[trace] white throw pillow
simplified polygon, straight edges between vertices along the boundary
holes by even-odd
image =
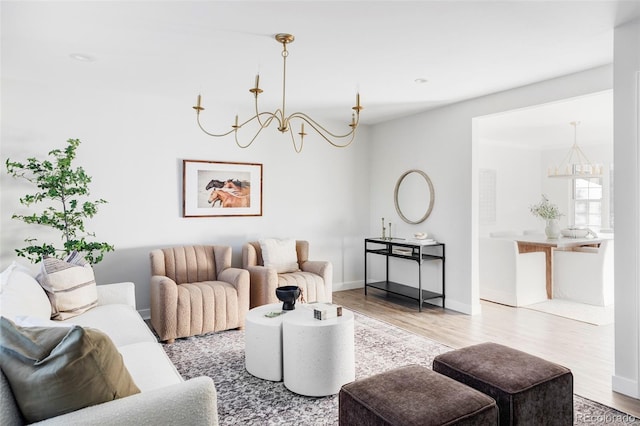
[[[42,268],[38,280],[47,293],[52,306],[52,320],[64,320],[78,315],[97,306],[97,291],[95,279],[92,267],[86,260],[74,252],[64,260],[53,258],[44,258],[41,263]]]
[[[34,277],[29,273],[27,268],[26,268],[14,262],[2,272],[0,283],[0,314],[10,319],[14,319],[19,316],[28,316],[48,320],[51,316],[51,306],[45,292]]]
[[[299,266],[297,262],[297,258],[296,243],[295,239],[264,239],[259,241],[261,248],[264,266],[276,269],[277,273],[281,273],[294,272],[299,270]]]
[[[47,319],[28,316],[18,316],[12,321],[17,325],[24,328],[31,327],[48,327],[46,328],[55,327],[71,327],[75,325],[73,324],[59,321],[55,321]]]

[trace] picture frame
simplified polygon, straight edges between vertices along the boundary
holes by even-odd
[[[256,163],[223,162],[219,161],[195,160],[183,160],[183,217],[218,217],[241,216],[262,216],[262,164]]]

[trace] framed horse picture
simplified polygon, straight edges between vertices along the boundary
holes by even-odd
[[[254,163],[243,163],[196,160],[183,160],[183,217],[248,216],[262,216],[262,164]]]

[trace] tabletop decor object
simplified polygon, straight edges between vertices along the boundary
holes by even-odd
[[[560,227],[558,221],[559,217],[563,215],[556,204],[551,203],[546,195],[542,194],[541,201],[537,204],[530,206],[530,210],[533,215],[545,220],[546,222],[545,233],[548,239],[557,239],[560,235]]]
[[[300,295],[301,291],[300,287],[296,286],[284,286],[276,288],[276,295],[279,300],[283,302],[282,310],[284,311],[295,310],[295,303],[297,299]]]

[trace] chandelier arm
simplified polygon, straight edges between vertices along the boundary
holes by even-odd
[[[291,127],[291,125],[288,130],[288,131],[291,136],[292,144],[294,148],[295,152],[299,154],[302,150],[304,142],[303,136],[300,137],[300,147],[298,148],[296,144],[295,137]]]
[[[265,128],[269,126],[274,118],[280,121],[276,114],[277,113],[263,112],[255,115],[246,120],[242,123],[238,125],[238,123],[236,126],[239,130],[240,128],[254,120],[255,120],[259,123],[261,128]],[[261,121],[260,116],[262,116],[265,115],[269,116],[264,122],[264,123]]]
[[[579,146],[575,145],[577,156],[580,162],[586,164],[587,164],[593,168],[593,164],[591,162],[587,157]]]
[[[283,113],[278,109],[272,113],[268,112],[259,112],[258,103],[258,97],[256,93],[255,98],[255,116],[252,118],[256,118],[261,127],[268,127],[270,124],[273,118],[277,118],[276,119],[281,127],[282,124],[282,119],[278,115],[278,114],[283,117]],[[269,115],[269,119],[264,123],[262,122],[260,116]],[[251,120],[250,118],[247,122]]]
[[[245,145],[243,145],[239,142],[238,137],[238,132],[236,131],[234,135],[234,138],[237,146],[241,148],[248,148],[256,139],[263,129],[265,129],[271,122],[273,118],[274,117],[272,117],[267,120],[267,122],[266,126],[260,126],[255,134],[251,140]],[[256,118],[257,117],[253,117],[250,121]]]
[[[304,121],[308,124],[326,141],[330,144],[335,147],[342,148],[349,146],[355,138],[356,130],[355,126],[348,134],[342,135],[335,135],[325,129],[313,120],[308,119],[308,117],[304,114],[295,115],[296,113],[291,115],[288,119],[297,118]],[[330,136],[341,139],[345,138],[350,137],[349,141],[344,144],[339,144],[331,140],[328,136]]]
[[[318,123],[306,114],[301,112],[295,112],[290,115],[287,120],[291,121],[292,119],[297,118],[303,120],[313,127],[318,133],[324,133],[334,138],[345,138],[351,136],[354,132],[358,125],[359,119],[359,115],[354,123],[350,124],[352,128],[348,133],[340,135],[334,133],[330,131]]]
[[[200,115],[198,112],[197,117],[197,123],[200,129],[206,134],[210,136],[217,137],[221,137],[226,136],[230,134],[236,130],[236,129],[233,128],[229,131],[225,133],[221,134],[215,134],[207,131],[202,125],[200,121]]]

